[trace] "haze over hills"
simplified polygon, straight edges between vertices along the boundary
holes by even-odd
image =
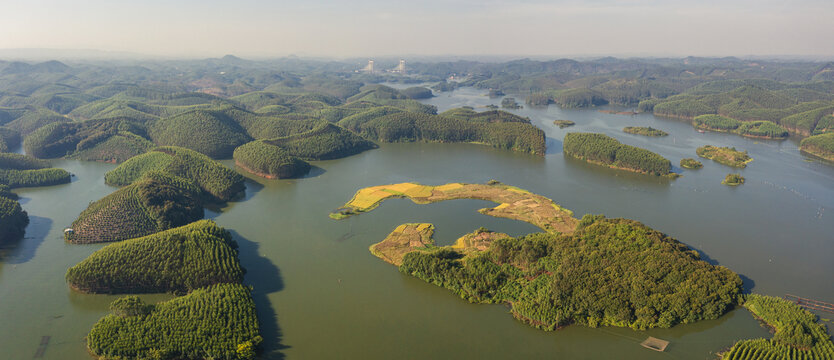
[[[0,358],[221,360],[444,358],[510,359],[539,357],[605,359],[834,360],[830,315],[834,288],[825,285],[834,271],[831,212],[834,204],[834,51],[831,41],[832,0],[761,1],[563,0],[290,1],[220,0],[81,1],[8,1],[0,14],[0,174]]]

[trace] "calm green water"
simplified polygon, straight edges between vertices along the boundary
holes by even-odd
[[[357,189],[367,186],[407,181],[438,184],[456,181],[481,183],[493,178],[549,197],[578,214],[596,213],[636,219],[669,234],[703,252],[705,258],[740,273],[756,292],[779,296],[788,293],[831,301],[834,297],[831,275],[834,271],[834,167],[800,156],[796,141],[758,141],[717,133],[699,134],[687,123],[645,115],[631,116],[609,115],[590,110],[570,111],[553,108],[521,109],[515,112],[529,117],[547,133],[549,150],[544,158],[464,144],[392,144],[345,159],[316,162],[317,169],[306,179],[274,181],[256,179],[249,182],[245,198],[207,215],[234,232],[241,246],[241,261],[248,270],[245,281],[253,286],[268,350],[264,358],[317,359],[348,358],[374,359],[423,358],[709,359],[738,339],[767,335],[745,310],[734,311],[718,320],[645,332],[614,328],[592,329],[574,326],[555,332],[538,331],[513,319],[503,305],[471,305],[445,290],[398,273],[396,268],[373,257],[367,249],[403,222],[432,222],[437,226],[436,241],[443,245],[480,226],[517,235],[539,230],[529,224],[479,215],[476,210],[491,203],[467,199],[420,206],[405,200],[389,200],[372,212],[340,221],[329,220],[328,213],[348,200]],[[25,240],[3,251],[0,263],[0,359],[31,359],[43,336],[51,336],[45,359],[88,359],[83,338],[97,319],[106,314],[111,296],[77,294],[69,290],[64,281],[65,270],[102,246],[64,244],[61,231],[91,202],[115,190],[103,184],[103,174],[114,165],[59,160],[56,164],[78,175],[71,184],[45,188],[17,190],[31,219]],[[561,140],[567,131],[602,131],[626,143],[654,150],[676,163],[683,157],[695,157],[695,148],[705,144],[728,145],[747,150],[756,160],[740,172],[747,178],[747,184],[733,189],[720,184],[725,174],[737,171],[706,159],[703,170],[683,171],[684,178],[670,180],[619,172],[563,158]],[[463,89],[428,100],[442,111],[453,106],[499,104],[475,89]],[[669,138],[647,138],[620,132],[623,126],[649,126],[670,132]],[[672,341],[666,353],[648,351],[637,344],[649,335]],[[561,130],[551,124],[554,119],[574,120],[578,125]],[[168,295],[150,295],[151,302],[167,299]]]

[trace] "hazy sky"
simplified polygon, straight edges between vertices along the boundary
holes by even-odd
[[[0,48],[26,48],[93,49],[134,52],[153,55],[200,57],[233,54],[240,56],[322,55],[341,57],[364,56],[449,55],[537,55],[554,56],[585,55],[697,55],[701,56],[746,55],[834,55],[834,0],[708,0],[704,1],[652,0],[541,1],[537,0],[501,1],[486,0],[416,1],[361,1],[149,0],[0,0]]]

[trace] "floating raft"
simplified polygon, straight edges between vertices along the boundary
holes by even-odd
[[[661,352],[665,351],[666,347],[669,345],[669,341],[664,340],[652,337],[651,337],[642,342],[640,345],[646,348],[657,351]]]

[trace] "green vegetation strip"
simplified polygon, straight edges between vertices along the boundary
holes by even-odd
[[[817,317],[813,314],[790,301],[774,297],[755,294],[750,294],[743,305],[753,314],[776,332],[771,339],[762,339],[742,340],[734,344],[731,349],[722,355],[722,359],[731,360],[776,359],[795,360],[813,359],[826,360],[834,359],[834,345],[824,326],[817,321]]]

